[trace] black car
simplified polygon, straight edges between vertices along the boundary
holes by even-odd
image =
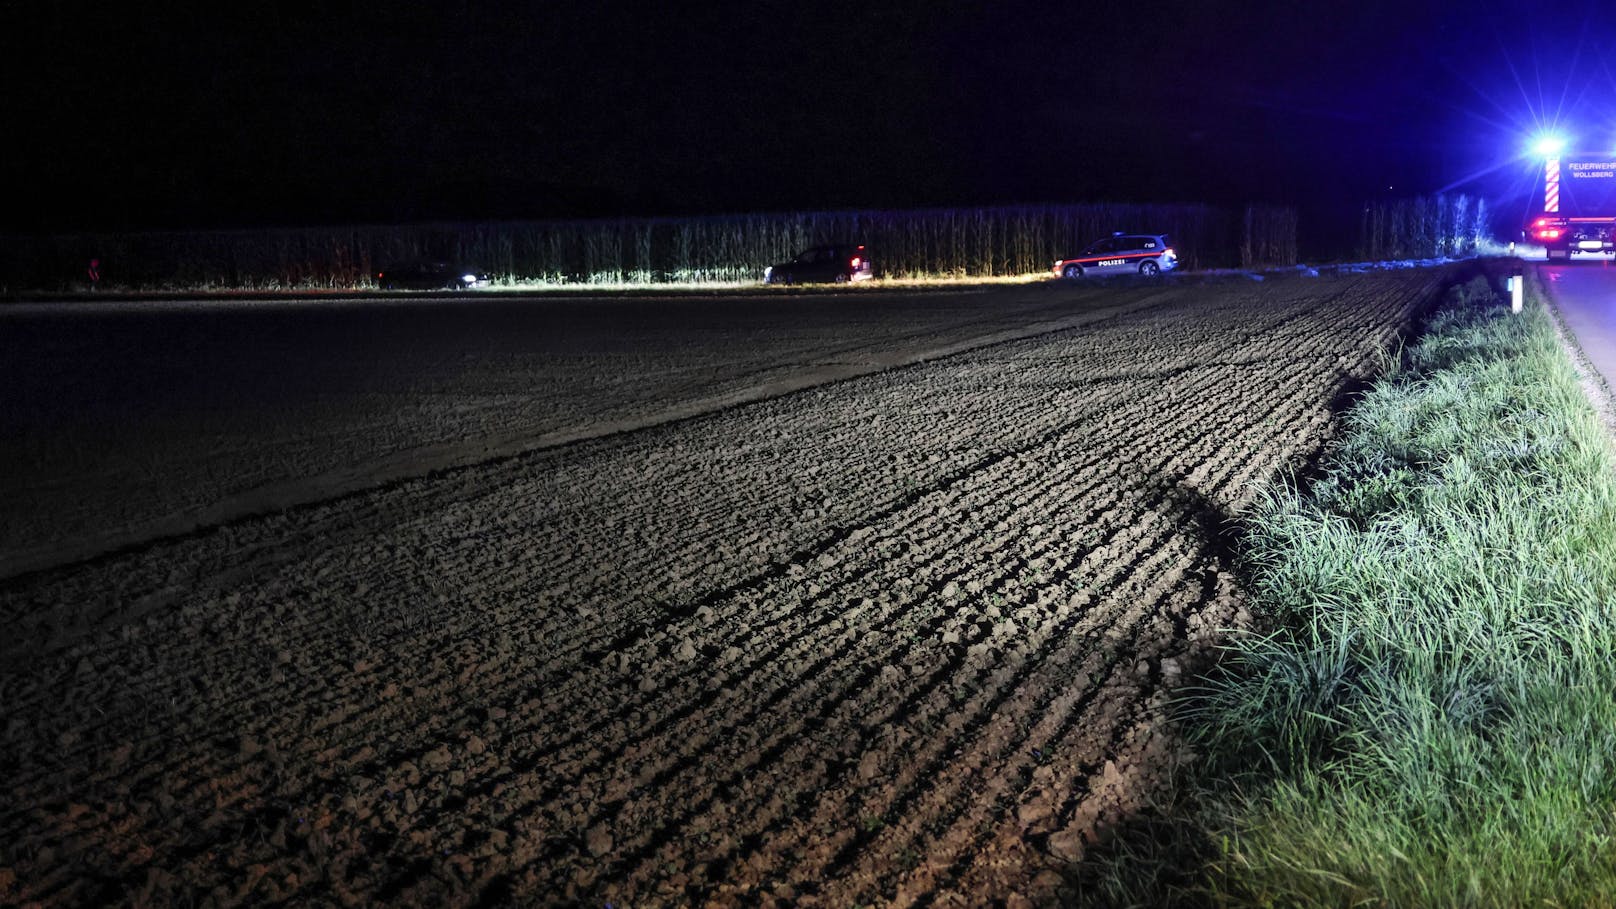
[[[388,267],[378,271],[375,277],[378,286],[383,289],[439,290],[458,290],[489,285],[490,275],[442,261],[407,263]]]
[[[864,245],[839,244],[813,247],[804,251],[788,262],[771,265],[764,270],[764,282],[771,284],[786,284],[812,282],[850,282],[873,278],[873,264]]]

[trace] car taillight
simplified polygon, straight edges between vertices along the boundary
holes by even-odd
[[[1561,231],[1553,229],[1545,229],[1538,232],[1539,239],[1557,239],[1560,235]]]
[[[1542,228],[1547,222],[1546,219],[1541,218],[1536,221],[1534,226]]]
[[[1164,255],[1167,256],[1176,257],[1176,252],[1170,247],[1164,250]]]
[[[862,258],[857,256],[853,256],[850,261],[850,267],[855,268],[859,268],[862,262]]]

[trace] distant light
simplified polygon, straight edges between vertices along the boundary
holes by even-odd
[[[862,262],[861,257],[855,256],[850,260],[850,266],[854,268],[858,268]]]
[[[1551,156],[1559,154],[1566,146],[1566,142],[1563,137],[1555,135],[1546,135],[1541,137],[1535,142],[1533,149],[1537,154]]]
[[[474,284],[477,280],[477,276],[474,274],[466,274],[461,277],[463,281],[468,284]]]

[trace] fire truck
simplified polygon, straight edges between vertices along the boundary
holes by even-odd
[[[1616,252],[1616,152],[1600,155],[1550,155],[1545,162],[1542,201],[1542,210],[1530,215],[1524,230],[1525,240],[1545,246],[1548,260],[1567,259],[1577,253]]]

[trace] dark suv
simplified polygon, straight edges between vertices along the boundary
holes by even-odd
[[[764,270],[764,283],[785,284],[809,282],[845,282],[865,280],[873,277],[873,264],[864,245],[839,244],[814,247],[804,251],[790,261],[769,266]]]
[[[439,260],[397,264],[387,267],[376,273],[376,283],[381,289],[442,290],[461,290],[469,288],[487,286],[490,282],[490,275]]]
[[[1134,273],[1150,276],[1175,269],[1178,261],[1167,235],[1132,235],[1119,233],[1092,244],[1075,257],[1058,259],[1054,263],[1052,271],[1056,277],[1077,278],[1088,276]]]

